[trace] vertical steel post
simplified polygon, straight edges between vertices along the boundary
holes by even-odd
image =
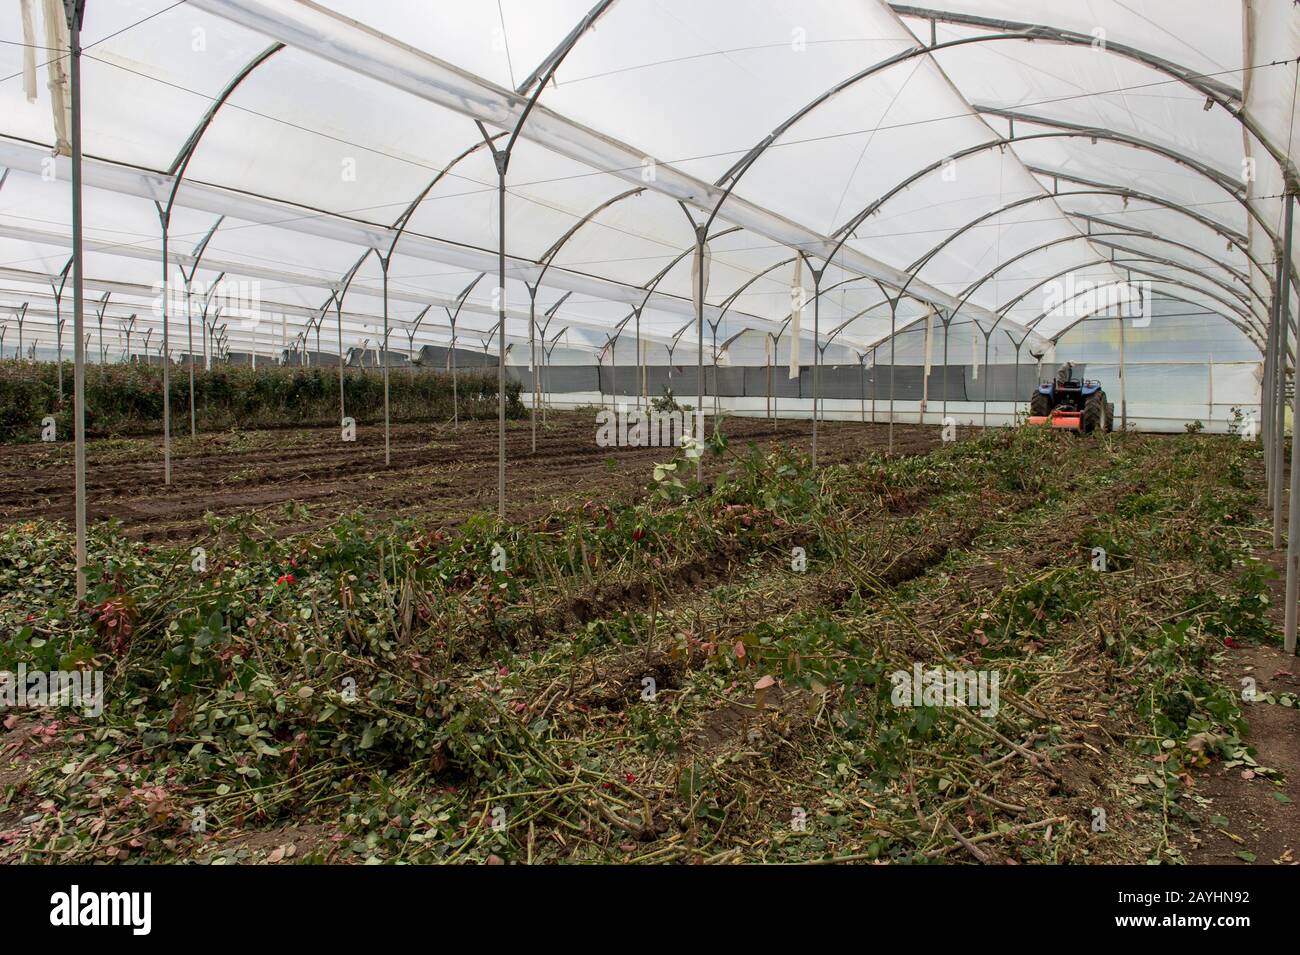
[[[948,362],[949,350],[949,331],[951,320],[950,316],[944,319],[944,335],[943,356],[944,376],[942,406],[941,425],[946,417],[947,406],[950,377]]]
[[[186,278],[186,286],[184,290],[186,307],[187,329],[187,343],[189,374],[189,413],[192,439],[196,436],[195,382],[192,315],[192,307],[190,291],[190,280]]]
[[[704,244],[706,236],[706,225],[696,225],[695,267],[695,279],[693,292],[695,299],[697,326],[697,404],[696,408],[697,422],[697,440],[702,444],[704,433],[704,422],[703,401],[705,386],[703,356],[704,300]],[[702,453],[696,459],[696,482],[702,481],[702,463],[703,457]],[[696,451],[702,451],[702,447],[697,447]]]
[[[336,294],[334,299],[336,315],[336,322],[338,341],[338,370],[340,413],[340,427],[342,427],[343,421],[346,416],[344,385],[344,350],[341,318],[342,302],[341,295]]]
[[[498,514],[503,520],[505,516],[505,470],[506,452],[505,441],[506,333],[505,244],[506,238],[505,225],[506,175],[509,158],[509,152],[494,152],[498,174],[498,280],[498,481]]]
[[[80,31],[84,12],[84,0],[64,0],[70,39],[70,94],[71,106],[73,277],[74,305],[74,429],[76,593],[79,600],[84,598],[87,590],[86,568],[87,559],[86,474],[85,439],[85,371],[84,302],[82,196],[81,77],[80,65],[81,51]]]
[[[529,314],[529,362],[532,373],[532,394],[530,419],[531,441],[531,453],[536,454],[536,422],[538,406],[539,374],[537,359],[535,339],[535,330],[536,324],[535,309],[537,286],[528,286],[530,299]]]
[[[1266,333],[1262,378],[1260,384],[1260,399],[1258,420],[1259,434],[1263,444],[1266,484],[1266,497],[1271,505],[1274,476],[1273,471],[1272,446],[1272,413],[1274,393],[1271,387],[1276,345],[1277,325],[1276,313],[1277,297],[1277,286],[1273,285],[1273,300],[1269,323]]]
[[[813,406],[812,449],[811,460],[813,468],[817,467],[818,447],[818,433],[820,386],[820,345],[819,322],[820,282],[826,265],[821,269],[810,269],[814,283],[814,355],[813,378]]]
[[[1117,309],[1117,317],[1119,336],[1119,372],[1121,415],[1121,430],[1127,432],[1126,368],[1125,347],[1125,328],[1122,314]]]
[[[170,357],[169,334],[169,273],[168,250],[169,215],[162,215],[162,270],[163,274],[162,291],[162,362],[163,420],[164,454],[164,483],[169,486],[172,482],[171,461],[170,399]]]
[[[1293,435],[1289,507],[1284,644],[1284,651],[1288,656],[1295,655],[1297,631],[1297,599],[1300,594],[1300,507],[1296,503],[1300,496],[1300,470],[1295,459],[1296,443]],[[1295,195],[1294,184],[1287,194],[1283,259],[1284,267],[1280,293],[1283,328],[1289,323],[1290,299],[1290,266],[1293,259],[1293,220]],[[1293,399],[1293,424],[1300,420],[1300,387],[1296,387]]]
[[[895,396],[896,357],[896,314],[898,299],[893,299],[890,304],[891,312],[890,355],[891,363],[890,371],[889,432],[888,452],[892,457],[894,446]]]
[[[985,377],[983,382],[982,395],[982,429],[987,430],[987,417],[989,393],[989,354],[992,329],[984,331],[981,326],[976,325],[975,327],[980,327],[985,337],[985,344],[983,368]]]
[[[379,256],[382,275],[383,321],[383,338],[380,351],[383,364],[382,374],[383,378],[384,434],[385,466],[391,466],[390,429],[390,397],[388,344],[390,331],[389,310],[389,266],[391,259],[391,249],[389,257]]]
[[[1272,496],[1273,530],[1273,549],[1280,549],[1282,545],[1282,506],[1283,488],[1286,478],[1284,453],[1286,436],[1285,415],[1285,393],[1289,323],[1286,296],[1288,292],[1288,271],[1284,266],[1285,260],[1280,253],[1278,263],[1277,289],[1278,293],[1276,310],[1278,330],[1275,355],[1273,388],[1275,402],[1273,436],[1273,472],[1275,477]]]

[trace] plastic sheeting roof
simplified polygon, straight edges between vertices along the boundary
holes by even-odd
[[[943,0],[932,7],[844,0],[518,0],[273,2],[269,0],[96,0],[85,15],[83,73],[88,305],[108,291],[107,315],[154,325],[162,243],[158,208],[182,172],[168,231],[175,263],[208,285],[220,277],[258,282],[262,307],[294,334],[335,336],[332,301],[341,295],[344,345],[375,339],[383,308],[380,258],[405,224],[387,275],[394,345],[445,343],[453,316],[462,335],[487,334],[495,323],[497,172],[476,121],[495,137],[526,117],[508,162],[505,240],[509,339],[527,341],[530,305],[569,346],[595,352],[637,311],[643,340],[693,351],[692,219],[712,219],[706,317],[722,341],[744,330],[778,332],[790,314],[795,253],[820,270],[822,340],[862,350],[890,333],[890,300],[904,288],[895,327],[918,321],[929,311],[1022,335],[1056,336],[1078,317],[1046,306],[1045,284],[1065,277],[1108,284],[1130,279],[1220,314],[1261,344],[1270,317],[1284,194],[1294,174],[1300,15],[1291,0]],[[71,242],[67,159],[50,157],[56,134],[43,71],[35,103],[24,95],[21,0],[0,2],[0,310],[29,301],[29,329],[53,328],[54,298]],[[254,329],[235,321],[225,331],[237,350]],[[55,55],[37,42],[38,64]]]

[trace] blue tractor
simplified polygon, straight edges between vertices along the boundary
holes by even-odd
[[[1106,395],[1099,382],[1074,377],[1074,364],[1067,362],[1058,371],[1053,380],[1039,384],[1030,401],[1030,415],[1027,422],[1032,425],[1047,425],[1055,429],[1070,430],[1086,434],[1099,430],[1109,432],[1113,430],[1114,405],[1106,401]]]

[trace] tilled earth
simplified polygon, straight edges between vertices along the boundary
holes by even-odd
[[[455,523],[474,512],[495,509],[497,494],[497,422],[473,420],[456,429],[444,424],[400,424],[391,429],[391,465],[385,467],[383,427],[360,427],[355,443],[342,443],[337,428],[217,433],[173,440],[172,486],[164,486],[161,438],[110,439],[87,444],[88,515],[91,522],[116,520],[129,537],[149,541],[184,541],[203,535],[209,512],[222,518],[255,511],[261,525],[278,533],[297,533],[326,523],[341,514],[359,509],[377,518],[420,517]],[[528,420],[507,422],[507,508],[510,519],[523,519],[549,511],[558,504],[634,496],[646,488],[654,464],[670,460],[674,452],[664,448],[602,448],[595,443],[596,427],[591,414],[549,414],[546,428],[537,425],[537,451],[533,454]],[[0,524],[37,518],[73,521],[72,446],[65,444],[10,446],[0,457]],[[826,421],[819,428],[819,463],[840,463],[889,447],[889,425]],[[722,427],[733,449],[748,445],[810,447],[811,422],[728,417]],[[924,453],[941,440],[938,427],[896,424],[893,439],[896,453]],[[705,458],[706,475],[720,465]]]

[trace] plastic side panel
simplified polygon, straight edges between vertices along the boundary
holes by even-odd
[[[744,369],[744,393],[746,397],[766,399],[769,392],[768,368],[764,367],[750,367]],[[791,380],[788,376],[788,366],[774,366],[772,370],[771,383],[771,395],[776,398],[797,398],[800,394],[798,379]]]

